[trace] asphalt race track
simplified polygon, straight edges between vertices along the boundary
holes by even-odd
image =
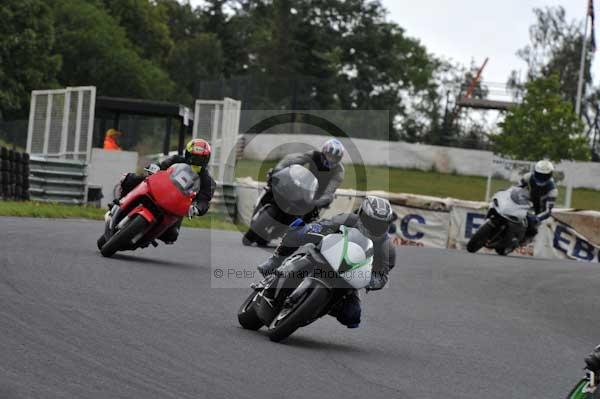
[[[249,274],[255,264],[267,256],[265,250],[241,247],[239,233],[186,229],[175,246],[162,246],[103,259],[94,244],[102,228],[102,222],[0,218],[0,399],[27,398],[361,398],[564,398],[581,374],[584,356],[600,341],[599,265],[512,258],[413,248],[398,248],[398,263],[389,286],[381,292],[363,295],[363,324],[359,330],[348,330],[329,317],[301,330],[283,344],[271,343],[263,333],[245,331],[237,325],[236,311],[249,289],[211,287],[223,282],[214,278],[217,268],[229,276],[229,269],[247,268]],[[242,285],[254,280],[235,277]]]

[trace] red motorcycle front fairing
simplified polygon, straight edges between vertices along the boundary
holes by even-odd
[[[187,214],[192,201],[195,196],[194,191],[187,195],[179,189],[176,182],[177,176],[171,176],[176,169],[170,168],[166,171],[162,171],[150,176],[136,187],[120,201],[120,208],[115,225],[126,215],[130,218],[137,214],[144,217],[151,225],[137,245],[147,243],[161,236],[164,232],[177,223]]]
[[[165,211],[173,215],[183,217],[187,215],[193,196],[186,195],[177,188],[173,182],[174,176],[172,176],[174,169],[169,168],[167,171],[162,171],[150,176],[147,180],[148,189],[151,196],[159,207]]]

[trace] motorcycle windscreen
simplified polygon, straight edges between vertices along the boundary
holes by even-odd
[[[186,164],[175,164],[166,171],[159,172],[149,177],[148,182],[150,192],[157,205],[167,212],[180,217],[187,216],[189,207],[193,198],[193,193],[197,191],[200,185],[198,175],[194,173],[190,166]]]
[[[525,201],[526,194],[520,193],[523,190],[519,188],[512,188],[507,190],[501,191],[495,194],[493,198],[493,203],[499,214],[515,222],[523,221],[526,217],[530,205],[529,200]]]
[[[527,190],[523,188],[515,189],[517,188],[510,190],[510,196],[512,200],[515,204],[525,206],[529,206],[530,204],[530,198],[528,190]]]
[[[312,211],[313,207],[312,203],[316,192],[318,188],[318,182],[314,175],[307,169],[300,165],[293,165],[279,171],[272,176],[272,183],[274,198],[277,205],[283,212],[292,215],[302,216]]]
[[[372,241],[363,235],[358,229],[341,226],[340,233],[331,234],[322,239],[320,252],[334,270],[349,284],[356,289],[365,288],[370,283],[372,271],[373,253],[374,253]]]

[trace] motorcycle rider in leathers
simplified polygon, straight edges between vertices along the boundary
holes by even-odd
[[[539,224],[550,217],[558,195],[558,191],[557,186],[553,178],[554,166],[549,160],[541,160],[534,166],[534,171],[526,174],[522,177],[518,185],[519,187],[527,189],[529,193],[530,200],[533,204],[532,214],[528,215],[527,219],[528,223],[524,241],[532,240],[537,234]]]
[[[203,139],[193,139],[185,146],[184,156],[174,155],[169,157],[157,164],[152,164],[148,168],[152,173],[167,169],[174,164],[179,163],[188,163],[192,168],[192,170],[198,174],[200,181],[200,188],[189,211],[189,216],[203,216],[209,209],[211,200],[214,194],[216,184],[208,172],[207,166],[210,159],[212,150],[208,142]],[[128,173],[122,179],[120,185],[121,191],[119,199],[124,197],[145,179],[146,175],[139,175],[135,173]],[[172,244],[177,240],[182,220],[181,220],[162,234],[159,239],[167,244]]]
[[[324,219],[308,224],[304,224],[301,219],[292,225],[271,257],[258,267],[259,272],[264,276],[274,273],[287,257],[296,251],[299,247],[308,243],[318,244],[324,236],[338,232],[341,225],[357,228],[373,242],[374,255],[372,275],[367,291],[381,290],[387,284],[389,271],[395,266],[395,250],[388,231],[393,219],[393,213],[389,201],[375,196],[367,196],[357,211],[353,213],[340,214],[328,219]],[[354,290],[333,307],[330,314],[336,317],[339,322],[349,328],[358,328],[361,318],[361,307],[358,292]]]
[[[341,162],[345,150],[343,145],[338,139],[330,139],[325,142],[320,151],[311,151],[299,154],[292,154],[285,157],[269,172],[267,184],[270,186],[270,176],[275,173],[287,167],[294,165],[301,165],[307,168],[317,179],[319,184],[318,189],[315,195],[313,204],[314,208],[308,213],[301,218],[307,223],[317,218],[320,209],[328,207],[334,199],[335,192],[344,180],[345,172],[344,168]],[[255,243],[259,246],[264,246],[268,243],[261,237],[250,229],[244,236],[242,241],[244,245],[251,245]],[[257,206],[257,210],[273,200],[273,194],[269,191],[263,197]]]

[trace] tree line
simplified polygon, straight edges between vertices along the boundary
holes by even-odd
[[[408,36],[400,25],[389,20],[379,0],[207,0],[197,7],[175,0],[4,0],[0,6],[0,108],[4,119],[26,118],[31,90],[94,84],[100,95],[174,101],[190,105],[195,98],[211,95],[210,87],[217,85],[226,91],[237,85],[239,94],[250,99],[242,106],[257,109],[312,109],[389,110],[389,134],[378,137],[378,132],[368,133],[374,138],[480,148],[492,145],[500,146],[482,120],[461,112],[451,120],[455,99],[474,76],[475,67],[458,65],[430,53],[418,39]],[[538,11],[536,24],[545,32],[553,25],[560,34],[532,35],[532,42],[521,54],[528,62],[528,76],[522,80],[512,76],[511,83],[525,93],[528,82],[558,74],[561,100],[572,101],[573,54],[583,41],[575,23],[569,23],[558,8]],[[598,95],[588,91],[586,103],[586,126],[597,125],[593,108]],[[486,97],[485,87],[478,86],[475,96]]]

